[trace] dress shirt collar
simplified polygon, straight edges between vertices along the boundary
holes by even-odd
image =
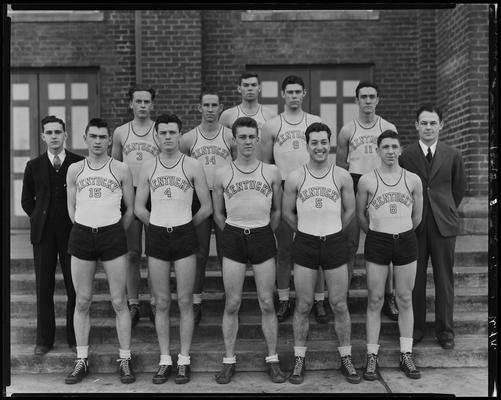
[[[61,166],[64,161],[66,154],[64,147],[63,149],[58,155],[61,161]],[[54,165],[54,159],[55,155],[53,154],[48,150],[47,153],[49,159],[52,165]]]
[[[424,155],[426,156],[428,152],[428,147],[430,147],[432,155],[433,157],[435,154],[435,153],[438,141],[436,141],[433,145],[429,146],[425,144],[420,140],[419,139],[419,144],[422,150]]]

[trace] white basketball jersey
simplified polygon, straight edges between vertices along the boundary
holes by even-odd
[[[240,105],[236,105],[237,111],[237,118],[242,117],[249,117],[253,119],[257,122],[258,128],[258,137],[261,137],[261,130],[266,121],[263,114],[262,108],[263,108],[261,104],[260,104],[255,114],[248,114],[244,112]]]
[[[128,125],[128,132],[122,148],[123,161],[128,165],[131,171],[133,180],[133,185],[137,187],[139,176],[139,172],[144,161],[152,159],[158,155],[160,151],[154,136],[155,131],[153,123],[148,131],[143,135],[138,135],[134,132],[131,121]]]
[[[202,164],[206,177],[209,189],[212,190],[214,186],[214,180],[216,169],[228,164],[232,161],[230,146],[226,142],[224,138],[224,128],[221,124],[220,129],[215,137],[211,139],[205,137],[198,127],[196,127],[196,136],[195,141],[190,150],[190,156],[199,160]]]
[[[335,181],[335,171],[337,167],[332,164],[326,174],[320,177],[314,176],[309,169],[307,165],[303,165],[304,173],[304,179],[298,190],[296,202],[298,221],[298,231],[312,235],[319,236],[324,236],[339,232],[342,228],[342,224],[341,215],[342,211],[341,202],[341,193]]]
[[[347,158],[349,165],[348,172],[362,175],[380,166],[381,162],[376,152],[377,146],[377,139],[382,132],[381,122],[382,118],[378,116],[376,120],[372,126],[368,128],[363,127],[356,119],[352,121],[354,125],[354,132],[349,141],[348,157]]]
[[[157,155],[154,169],[150,179],[151,210],[150,217],[150,222],[154,225],[165,227],[173,227],[186,224],[192,220],[192,215],[191,208],[194,188],[192,183],[185,173],[184,168],[185,155],[182,155],[176,164],[171,167],[165,166]]]
[[[377,170],[374,170],[377,181],[377,188],[372,198],[367,206],[369,217],[369,228],[374,231],[393,234],[409,231],[413,228],[412,219],[412,209],[414,200],[406,182],[405,175],[406,170],[402,169],[401,175],[398,181],[393,185],[389,185],[384,182]]]
[[[309,113],[303,112],[303,118],[297,123],[293,124],[288,122],[285,118],[283,113],[280,114],[281,125],[275,140],[273,148],[274,160],[282,176],[282,180],[286,180],[290,172],[300,167],[309,161],[309,157],[305,135],[308,124],[307,117]]]
[[[76,181],[76,197],[75,220],[79,224],[95,228],[114,224],[121,220],[121,214],[120,210],[122,195],[122,190],[120,182],[115,176],[111,169],[111,165],[114,158],[110,158],[101,168],[95,169],[91,168],[87,158],[83,161],[84,166],[77,176]]]
[[[255,228],[265,226],[269,224],[273,192],[271,184],[266,179],[263,174],[263,164],[261,161],[253,171],[247,173],[242,171],[232,162],[231,164],[232,174],[232,178],[224,190],[224,196],[227,218],[225,222],[236,227],[247,228]]]

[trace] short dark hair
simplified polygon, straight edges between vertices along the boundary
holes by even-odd
[[[375,89],[376,91],[377,96],[379,97],[379,93],[380,93],[379,89],[377,85],[369,81],[361,81],[357,86],[355,90],[356,97],[358,98],[359,92],[361,88],[370,87]]]
[[[62,125],[63,131],[66,131],[65,126],[65,124],[63,120],[53,115],[51,115],[44,117],[41,122],[42,130],[43,131],[44,130],[44,126],[49,123],[58,123]]]
[[[310,133],[313,132],[319,132],[323,131],[327,132],[329,141],[330,141],[332,135],[331,130],[328,125],[325,124],[321,122],[316,122],[311,124],[307,127],[307,128],[305,132],[306,142],[309,143],[310,137]]]
[[[442,113],[440,109],[436,106],[434,104],[428,103],[429,104],[424,104],[420,106],[416,113],[416,121],[419,121],[419,117],[422,112],[425,111],[432,113],[436,113],[438,115],[440,123],[442,120]]]
[[[109,136],[110,132],[109,127],[105,120],[100,118],[92,118],[88,123],[85,129],[85,134],[87,134],[88,130],[90,127],[105,128],[106,128]]]
[[[199,103],[201,103],[204,95],[214,95],[218,97],[218,100],[221,105],[221,96],[217,90],[209,88],[203,88],[199,96]]]
[[[242,80],[252,78],[257,78],[258,82],[259,83],[260,83],[260,79],[258,74],[255,72],[245,72],[241,74],[239,80],[239,86],[242,82]]]
[[[381,141],[387,138],[396,139],[399,143],[400,145],[400,139],[398,133],[392,130],[385,130],[378,136],[377,141],[377,145],[379,148]]]
[[[304,82],[302,78],[296,75],[288,75],[282,82],[281,88],[283,92],[288,84],[298,84],[302,86],[302,87],[304,91],[305,86]]]
[[[142,91],[149,92],[151,95],[151,100],[153,101],[155,98],[155,94],[156,94],[154,89],[145,85],[134,85],[128,92],[129,100],[132,101],[133,99],[133,94],[136,92]]]
[[[257,122],[253,119],[249,117],[238,117],[234,122],[231,129],[232,129],[232,133],[234,138],[236,138],[236,136],[237,128],[241,127],[245,127],[254,128],[256,131],[256,135],[258,132],[258,126]]]
[[[178,127],[180,133],[182,128],[182,123],[179,117],[175,114],[164,113],[157,117],[157,118],[155,122],[155,130],[158,131],[158,125],[161,123],[166,123],[164,124],[171,123],[175,123],[179,126]]]

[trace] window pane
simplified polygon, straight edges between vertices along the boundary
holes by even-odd
[[[49,83],[48,86],[48,99],[51,100],[56,100],[65,99],[65,84],[63,83]]]
[[[13,149],[18,150],[27,150],[31,147],[29,146],[30,132],[30,111],[29,107],[12,107],[12,141]]]
[[[65,107],[63,106],[52,106],[48,107],[48,115],[53,115],[61,119],[66,123]]]
[[[343,104],[343,125],[350,121],[354,119],[358,116],[358,106],[355,104]]]
[[[273,98],[278,97],[278,82],[274,81],[262,81],[261,86],[261,95],[262,97],[266,97]]]
[[[346,97],[355,97],[355,90],[360,81],[358,80],[345,80],[347,81],[343,81],[343,96]]]
[[[25,83],[19,83],[17,84],[12,84],[12,93],[11,91],[12,96],[12,100],[29,100],[29,84]]]
[[[320,81],[320,96],[323,97],[336,97],[337,95],[337,85],[336,81],[330,80],[328,81]]]
[[[15,173],[23,173],[25,169],[26,165],[26,163],[31,159],[28,157],[13,157],[13,165],[12,172]]]
[[[326,104],[320,104],[320,115],[322,122],[328,125],[331,130],[332,134],[331,139],[331,145],[333,146],[337,144],[336,137],[336,130],[337,132],[336,125],[337,127],[336,103],[328,103]]]
[[[17,180],[14,180],[13,183],[13,192],[14,190],[13,197],[14,216],[27,216],[22,208],[21,203],[22,183],[23,183],[21,179]]]
[[[72,106],[71,109],[71,124],[72,126],[67,129],[70,130],[71,141],[73,149],[86,149],[87,147],[83,139],[83,135],[85,131],[86,126],[89,120],[89,114],[87,106]]]
[[[86,83],[72,83],[71,86],[71,98],[74,99],[87,99],[88,97],[88,84]]]

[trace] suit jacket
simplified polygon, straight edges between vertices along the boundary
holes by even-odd
[[[466,181],[463,160],[458,150],[439,141],[437,145],[431,168],[418,142],[406,147],[399,158],[399,162],[402,167],[418,175],[421,179],[423,187],[423,220],[416,230],[420,231],[423,227],[428,213],[432,213],[441,235],[445,237],[456,236],[459,232],[459,219],[457,209],[464,196],[466,187]]]
[[[52,167],[46,152],[38,157],[29,161],[26,166],[24,174],[21,201],[22,207],[30,219],[31,230],[30,233],[30,239],[32,244],[36,244],[40,243],[47,219],[49,209],[51,194],[49,168]],[[66,154],[64,161],[61,167],[66,171],[68,166],[73,163],[83,159],[84,157],[65,150]],[[65,215],[57,222],[66,223],[71,222],[68,215],[67,208],[65,208]]]

